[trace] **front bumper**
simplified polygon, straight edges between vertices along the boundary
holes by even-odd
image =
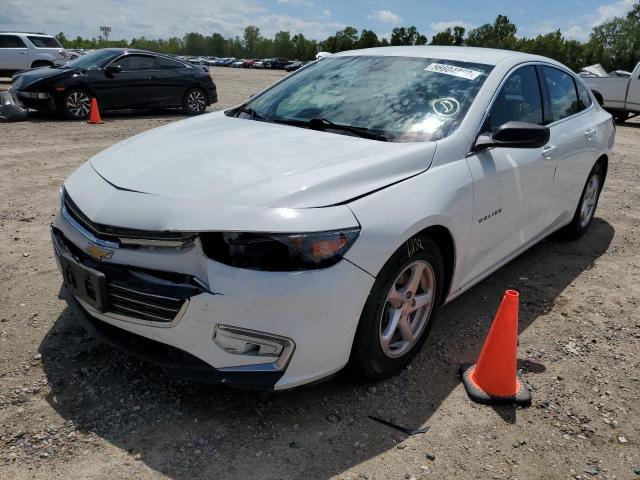
[[[172,376],[213,383],[231,384],[279,390],[294,387],[330,376],[346,365],[360,314],[375,279],[345,259],[329,269],[298,272],[263,272],[233,268],[207,259],[197,242],[188,248],[179,250],[115,248],[112,257],[98,262],[108,274],[112,269],[152,269],[191,275],[204,286],[203,290],[190,297],[174,320],[165,323],[99,311],[65,291],[64,295],[72,310],[93,332],[113,345],[159,365]],[[225,326],[274,338],[289,339],[292,346],[278,358],[233,352],[215,339],[216,332]],[[73,246],[81,252],[91,248],[93,242],[59,212],[53,223],[54,232],[59,232]],[[175,362],[176,354],[182,360]]]

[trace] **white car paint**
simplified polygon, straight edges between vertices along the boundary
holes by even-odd
[[[9,32],[0,32],[0,71],[17,71],[32,68],[33,65],[38,62],[42,65],[61,65],[70,60],[69,55],[63,47],[59,45],[51,48],[47,47],[38,47],[33,41],[40,38],[44,40],[50,40],[55,38],[49,35],[37,33]],[[3,38],[17,43],[10,48],[3,48]]]
[[[610,116],[595,101],[584,111],[549,125],[551,135],[548,147],[556,147],[545,156],[542,149],[495,148],[481,153],[470,153],[497,90],[511,73],[526,63],[552,65],[578,78],[563,66],[547,58],[513,52],[455,47],[388,47],[335,54],[409,56],[477,62],[495,65],[456,132],[437,142],[390,143],[224,116],[221,112],[205,115],[149,131],[109,148],[81,166],[65,183],[66,191],[91,222],[143,230],[279,232],[302,233],[360,226],[360,235],[341,261],[326,269],[297,272],[268,272],[229,267],[204,256],[199,242],[187,250],[118,249],[104,262],[190,274],[206,283],[212,291],[192,298],[179,322],[169,327],[94,312],[95,317],[123,329],[184,350],[219,369],[267,365],[262,357],[228,354],[211,339],[217,326],[225,324],[287,337],[296,343],[292,358],[275,388],[286,389],[326,377],[346,366],[358,321],[376,276],[393,253],[426,227],[437,227],[449,231],[454,243],[453,273],[446,301],[453,299],[545,236],[570,222],[589,172],[600,157],[609,155],[615,135]],[[53,226],[82,250],[92,243],[59,212]],[[489,222],[478,220],[500,210]]]

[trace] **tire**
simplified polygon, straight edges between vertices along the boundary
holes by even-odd
[[[48,67],[53,66],[53,63],[49,61],[43,60],[37,60],[32,63],[31,68],[37,68]]]
[[[90,110],[92,95],[84,90],[75,88],[71,88],[64,93],[61,98],[58,105],[59,110],[66,119],[73,120],[82,120],[88,117]]]
[[[616,123],[620,123],[621,124],[625,122],[629,117],[629,112],[618,112],[614,114],[613,115],[614,119]]]
[[[574,240],[579,238],[587,231],[593,220],[602,188],[604,179],[602,166],[598,161],[589,174],[572,220],[569,224],[562,229],[561,234],[567,239]]]
[[[395,374],[405,367],[420,350],[428,335],[433,323],[433,318],[441,304],[444,288],[444,272],[442,255],[436,243],[430,237],[413,237],[407,243],[397,250],[385,265],[376,279],[361,316],[355,337],[350,360],[350,366],[352,370],[370,379],[382,379]],[[419,287],[414,291],[410,288],[412,276],[418,274],[421,268]],[[420,303],[427,300],[430,294],[430,302],[423,307],[415,302],[420,299]],[[403,332],[409,332],[414,341],[409,341]],[[409,322],[402,320],[403,315]]]
[[[208,101],[206,93],[200,88],[193,87],[188,89],[185,94],[183,98],[183,111],[188,115],[198,115],[204,113],[206,110]]]

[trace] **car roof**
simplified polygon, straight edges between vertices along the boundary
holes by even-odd
[[[426,58],[443,59],[482,64],[495,65],[506,59],[526,61],[547,61],[553,63],[557,63],[552,60],[545,57],[518,52],[498,49],[471,47],[443,46],[390,46],[340,52],[334,55],[339,56],[399,56],[421,58]]]
[[[53,37],[53,35],[45,34],[47,33],[37,32],[24,32],[4,31],[0,31],[0,34],[22,35],[39,36],[49,37]]]

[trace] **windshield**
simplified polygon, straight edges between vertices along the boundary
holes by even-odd
[[[245,104],[241,110],[245,117],[302,126],[307,122],[310,128],[322,121],[323,129],[332,130],[331,125],[353,127],[377,134],[388,141],[420,141],[437,140],[448,136],[458,127],[479,90],[493,67],[488,65],[437,59],[383,56],[338,56],[326,58],[302,70]],[[339,133],[354,134],[354,131],[340,129]]]
[[[117,56],[119,52],[111,50],[98,50],[84,55],[67,63],[65,66],[71,68],[86,69],[90,69],[103,66],[104,63]]]

